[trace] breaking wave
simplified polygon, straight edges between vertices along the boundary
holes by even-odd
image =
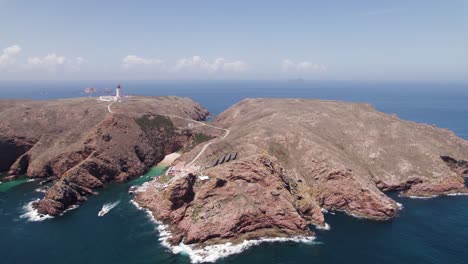
[[[439,196],[437,195],[434,195],[430,196],[408,196],[408,198],[417,199],[429,199],[434,198]]]
[[[37,199],[37,200],[32,201],[23,206],[23,208],[22,208],[24,212],[21,216],[20,214],[20,218],[25,219],[26,219],[31,222],[43,221],[44,220],[48,219],[53,218],[53,216],[40,214],[37,210],[33,208],[33,205],[34,203],[39,201],[41,199]]]
[[[452,194],[447,194],[447,196],[464,196],[468,195],[468,193],[450,193]]]
[[[169,230],[169,226],[163,224],[155,219],[150,210],[141,207],[133,200],[129,201],[138,209],[146,212],[151,221],[157,224],[157,228],[159,235],[159,240],[163,246],[169,249],[174,254],[181,254],[189,256],[192,263],[196,263],[213,262],[231,255],[238,254],[246,250],[251,247],[256,246],[262,243],[287,242],[307,243],[309,244],[313,243],[315,237],[311,236],[278,237],[276,238],[264,238],[252,240],[246,240],[239,244],[234,244],[229,242],[224,244],[212,245],[200,248],[197,248],[193,246],[182,243],[176,246],[172,246],[168,241],[172,235]]]
[[[331,229],[330,225],[326,223],[325,224],[322,228],[322,226],[318,226],[317,224],[316,228],[322,230],[327,230],[327,231]]]
[[[179,245],[170,247],[171,251],[175,254],[179,253],[188,255],[190,258],[192,263],[215,262],[219,259],[224,258],[231,255],[238,254],[250,248],[251,247],[256,246],[262,243],[285,242],[312,243],[315,237],[295,236],[297,237],[281,238],[265,238],[253,240],[246,240],[239,244],[235,244],[229,243],[207,246],[202,248],[195,248],[191,246],[182,243]],[[161,235],[166,233],[160,233]]]
[[[47,189],[43,187],[38,187],[40,188],[36,188],[35,191],[41,193],[46,193],[47,191]]]

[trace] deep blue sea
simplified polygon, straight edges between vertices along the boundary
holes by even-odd
[[[127,190],[130,185],[143,181],[146,177],[121,185],[110,185],[78,208],[58,218],[35,222],[19,217],[25,213],[24,205],[44,195],[36,191],[39,183],[22,181],[17,185],[0,188],[0,264],[21,263],[113,263],[189,263],[190,259],[183,255],[174,255],[160,245],[155,224],[149,219],[145,212],[137,210],[131,203]],[[389,263],[430,263],[445,264],[468,263],[468,196],[442,197],[426,200],[403,198],[391,193],[391,197],[405,206],[399,217],[389,222],[377,222],[353,218],[342,214],[326,214],[326,221],[332,228],[328,231],[317,230],[316,240],[311,244],[292,243],[266,243],[253,247],[242,253],[222,259],[217,263],[358,263],[362,264]],[[191,97],[205,106],[215,115],[242,99],[249,97],[294,97],[328,99],[371,103],[380,111],[397,114],[400,118],[431,124],[450,129],[463,138],[468,139],[468,83],[449,83],[318,81],[295,82],[289,81],[122,81],[123,93],[143,95],[174,95]],[[0,98],[16,98],[39,99],[81,97],[85,87],[112,88],[117,84],[113,81],[46,81],[24,82],[2,81],[0,85]],[[120,201],[118,205],[103,217],[96,217],[103,204]]]

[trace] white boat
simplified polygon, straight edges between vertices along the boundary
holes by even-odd
[[[118,202],[104,204],[101,210],[99,211],[98,216],[101,217],[108,213],[109,211],[119,204],[120,201],[116,201]]]

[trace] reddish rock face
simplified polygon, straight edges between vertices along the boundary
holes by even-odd
[[[172,182],[164,191],[152,187],[137,196],[137,202],[150,210],[157,219],[162,220],[171,226],[173,234],[171,243],[201,243],[206,244],[270,236],[283,236],[309,233],[308,224],[323,226],[325,222],[321,209],[343,211],[354,216],[378,220],[387,220],[397,216],[399,205],[382,191],[400,190],[403,195],[429,196],[463,192],[467,192],[463,177],[468,168],[468,142],[455,136],[452,132],[426,125],[403,121],[394,116],[378,112],[369,105],[331,101],[295,99],[247,99],[230,108],[215,118],[211,124],[229,130],[228,136],[207,148],[197,162],[206,169],[205,174],[210,176],[210,181],[188,184],[188,178]],[[238,152],[238,159],[210,168],[218,158],[234,152]],[[202,145],[179,157],[183,161],[190,161],[201,151]],[[181,201],[179,193],[191,193],[193,189],[193,199],[185,199],[174,208],[175,201]]]
[[[90,98],[42,101],[0,101],[0,153],[4,154],[8,153],[8,158],[0,160],[0,170],[8,170],[9,179],[25,173],[28,177],[53,177],[56,183],[47,191],[45,198],[35,205],[40,213],[53,215],[57,215],[73,204],[85,201],[87,195],[94,193],[94,189],[102,187],[109,181],[123,182],[142,174],[151,166],[164,158],[164,156],[188,145],[193,139],[190,133],[187,137],[188,122],[183,119],[171,119],[168,115],[198,120],[203,120],[210,115],[207,110],[188,98],[168,97],[134,97],[112,105],[113,114],[108,112],[107,104]],[[7,152],[2,150],[13,150]]]
[[[222,166],[206,170],[206,174],[211,178],[207,181],[198,181],[194,184],[195,176],[191,175],[172,182],[169,187],[161,192],[151,186],[146,192],[137,194],[136,200],[140,205],[149,209],[155,217],[171,225],[174,235],[171,243],[177,244],[183,239],[185,244],[202,243],[219,243],[229,240],[237,240],[243,238],[261,236],[267,234],[271,236],[307,235],[313,233],[308,229],[308,224],[324,225],[323,215],[317,203],[312,200],[306,191],[307,187],[286,175],[275,158],[260,155],[239,161],[234,161]]]

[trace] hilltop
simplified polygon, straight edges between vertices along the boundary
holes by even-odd
[[[463,177],[468,173],[468,142],[458,137],[451,131],[424,124],[401,120],[395,115],[381,113],[368,104],[333,101],[298,99],[246,99],[229,108],[214,119],[212,125],[225,129],[230,132],[224,139],[210,145],[197,161],[198,165],[204,168],[202,174],[208,176],[208,180],[189,174],[173,181],[165,188],[158,187],[158,180],[137,195],[136,200],[140,205],[150,210],[155,218],[169,225],[172,236],[169,242],[175,245],[179,243],[207,245],[263,237],[287,237],[311,234],[309,223],[322,228],[327,228],[324,214],[328,211],[342,211],[353,216],[377,220],[388,220],[397,216],[402,207],[384,193],[388,191],[399,191],[406,196],[432,197],[438,195],[468,193]],[[204,146],[200,145],[180,157],[180,161],[191,161]],[[237,160],[221,163],[214,162],[232,152],[238,152]]]
[[[72,205],[86,200],[86,196],[110,181],[122,182],[142,174],[170,153],[191,146],[197,133],[203,133],[202,129],[196,130],[188,129],[188,121],[170,116],[177,116],[192,120],[205,120],[210,113],[203,107],[189,98],[171,97],[128,97],[122,102],[101,102],[93,98],[82,98],[40,101],[24,100],[0,100],[0,171],[7,171],[7,175],[4,179],[11,179],[23,174],[33,178],[46,178],[54,183],[43,199],[35,205],[39,212],[43,214],[57,215]]]

